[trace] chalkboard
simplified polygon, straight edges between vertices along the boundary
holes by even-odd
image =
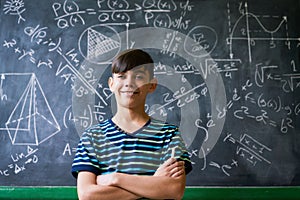
[[[83,131],[90,126],[111,117],[115,111],[115,100],[108,88],[107,80],[110,75],[110,65],[112,60],[119,52],[128,48],[141,48],[150,53],[155,62],[155,75],[159,82],[157,90],[150,96],[146,103],[146,111],[151,116],[178,125],[189,150],[193,164],[193,170],[187,177],[187,186],[285,186],[300,185],[300,48],[300,0],[261,0],[243,1],[231,0],[227,1],[211,0],[134,0],[67,0],[63,1],[15,0],[0,0],[0,111],[0,186],[73,186],[77,183],[70,173],[71,165],[79,139]]]

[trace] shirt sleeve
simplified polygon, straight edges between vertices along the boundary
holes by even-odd
[[[73,160],[71,172],[74,177],[77,178],[79,172],[82,171],[86,171],[91,172],[97,175],[99,175],[101,172],[99,164],[99,161],[97,160],[92,141],[90,133],[86,132],[84,132],[78,144],[74,160]]]
[[[183,140],[180,132],[178,129],[178,127],[176,127],[172,133],[171,136],[170,140],[167,146],[166,147],[163,160],[165,161],[171,157],[174,156],[177,160],[184,161],[185,163],[185,171],[187,175],[192,169],[192,165],[191,162],[190,155],[186,147],[184,140]]]

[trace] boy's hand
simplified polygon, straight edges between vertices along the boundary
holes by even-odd
[[[154,175],[155,176],[162,176],[173,177],[177,177],[181,176],[184,172],[185,168],[184,167],[184,161],[178,161],[174,158],[170,158],[157,169]]]

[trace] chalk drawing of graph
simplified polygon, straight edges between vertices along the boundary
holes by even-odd
[[[120,51],[121,43],[119,36],[118,38],[118,33],[112,28],[108,26],[104,26],[96,25],[98,26],[93,26],[86,29],[81,35],[79,39],[79,45],[78,43],[79,49],[80,51],[83,56],[86,59],[94,63],[101,63],[106,62],[110,60]]]
[[[21,92],[21,96],[16,100],[16,104],[12,106],[13,110],[9,111],[9,116],[5,124],[5,128],[1,127],[0,126],[0,130],[6,130],[13,145],[38,145],[44,142],[59,132],[61,129],[51,109],[41,86],[38,80],[34,74],[13,74],[2,74],[2,77],[5,77],[1,83],[1,87],[8,88],[5,82],[10,83],[12,79],[17,81],[18,77],[21,80],[29,80],[27,84],[25,82],[25,90]],[[23,76],[30,76],[29,79]]]
[[[291,38],[288,36],[287,25],[287,16],[273,16],[269,15],[261,16],[256,15],[248,11],[248,5],[246,2],[244,6],[245,11],[234,24],[232,28],[229,27],[230,32],[228,44],[230,49],[230,58],[234,58],[233,45],[234,41],[246,41],[248,50],[248,57],[250,64],[252,61],[252,49],[256,44],[258,42],[264,41],[268,41],[270,46],[275,45],[274,41],[286,41],[297,40],[300,38]],[[266,24],[269,25],[267,28]],[[272,27],[270,25],[272,22]]]

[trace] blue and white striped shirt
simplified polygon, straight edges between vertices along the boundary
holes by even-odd
[[[110,119],[97,125],[93,126],[83,133],[77,148],[76,154],[72,166],[72,173],[76,178],[79,171],[88,171],[98,175],[116,172],[139,175],[153,175],[159,166],[171,157],[172,148],[176,148],[174,157],[185,162],[186,173],[190,172],[192,168],[188,152],[177,126],[171,125],[154,119],[150,119],[147,124],[137,131],[133,133],[129,134],[122,130]]]

